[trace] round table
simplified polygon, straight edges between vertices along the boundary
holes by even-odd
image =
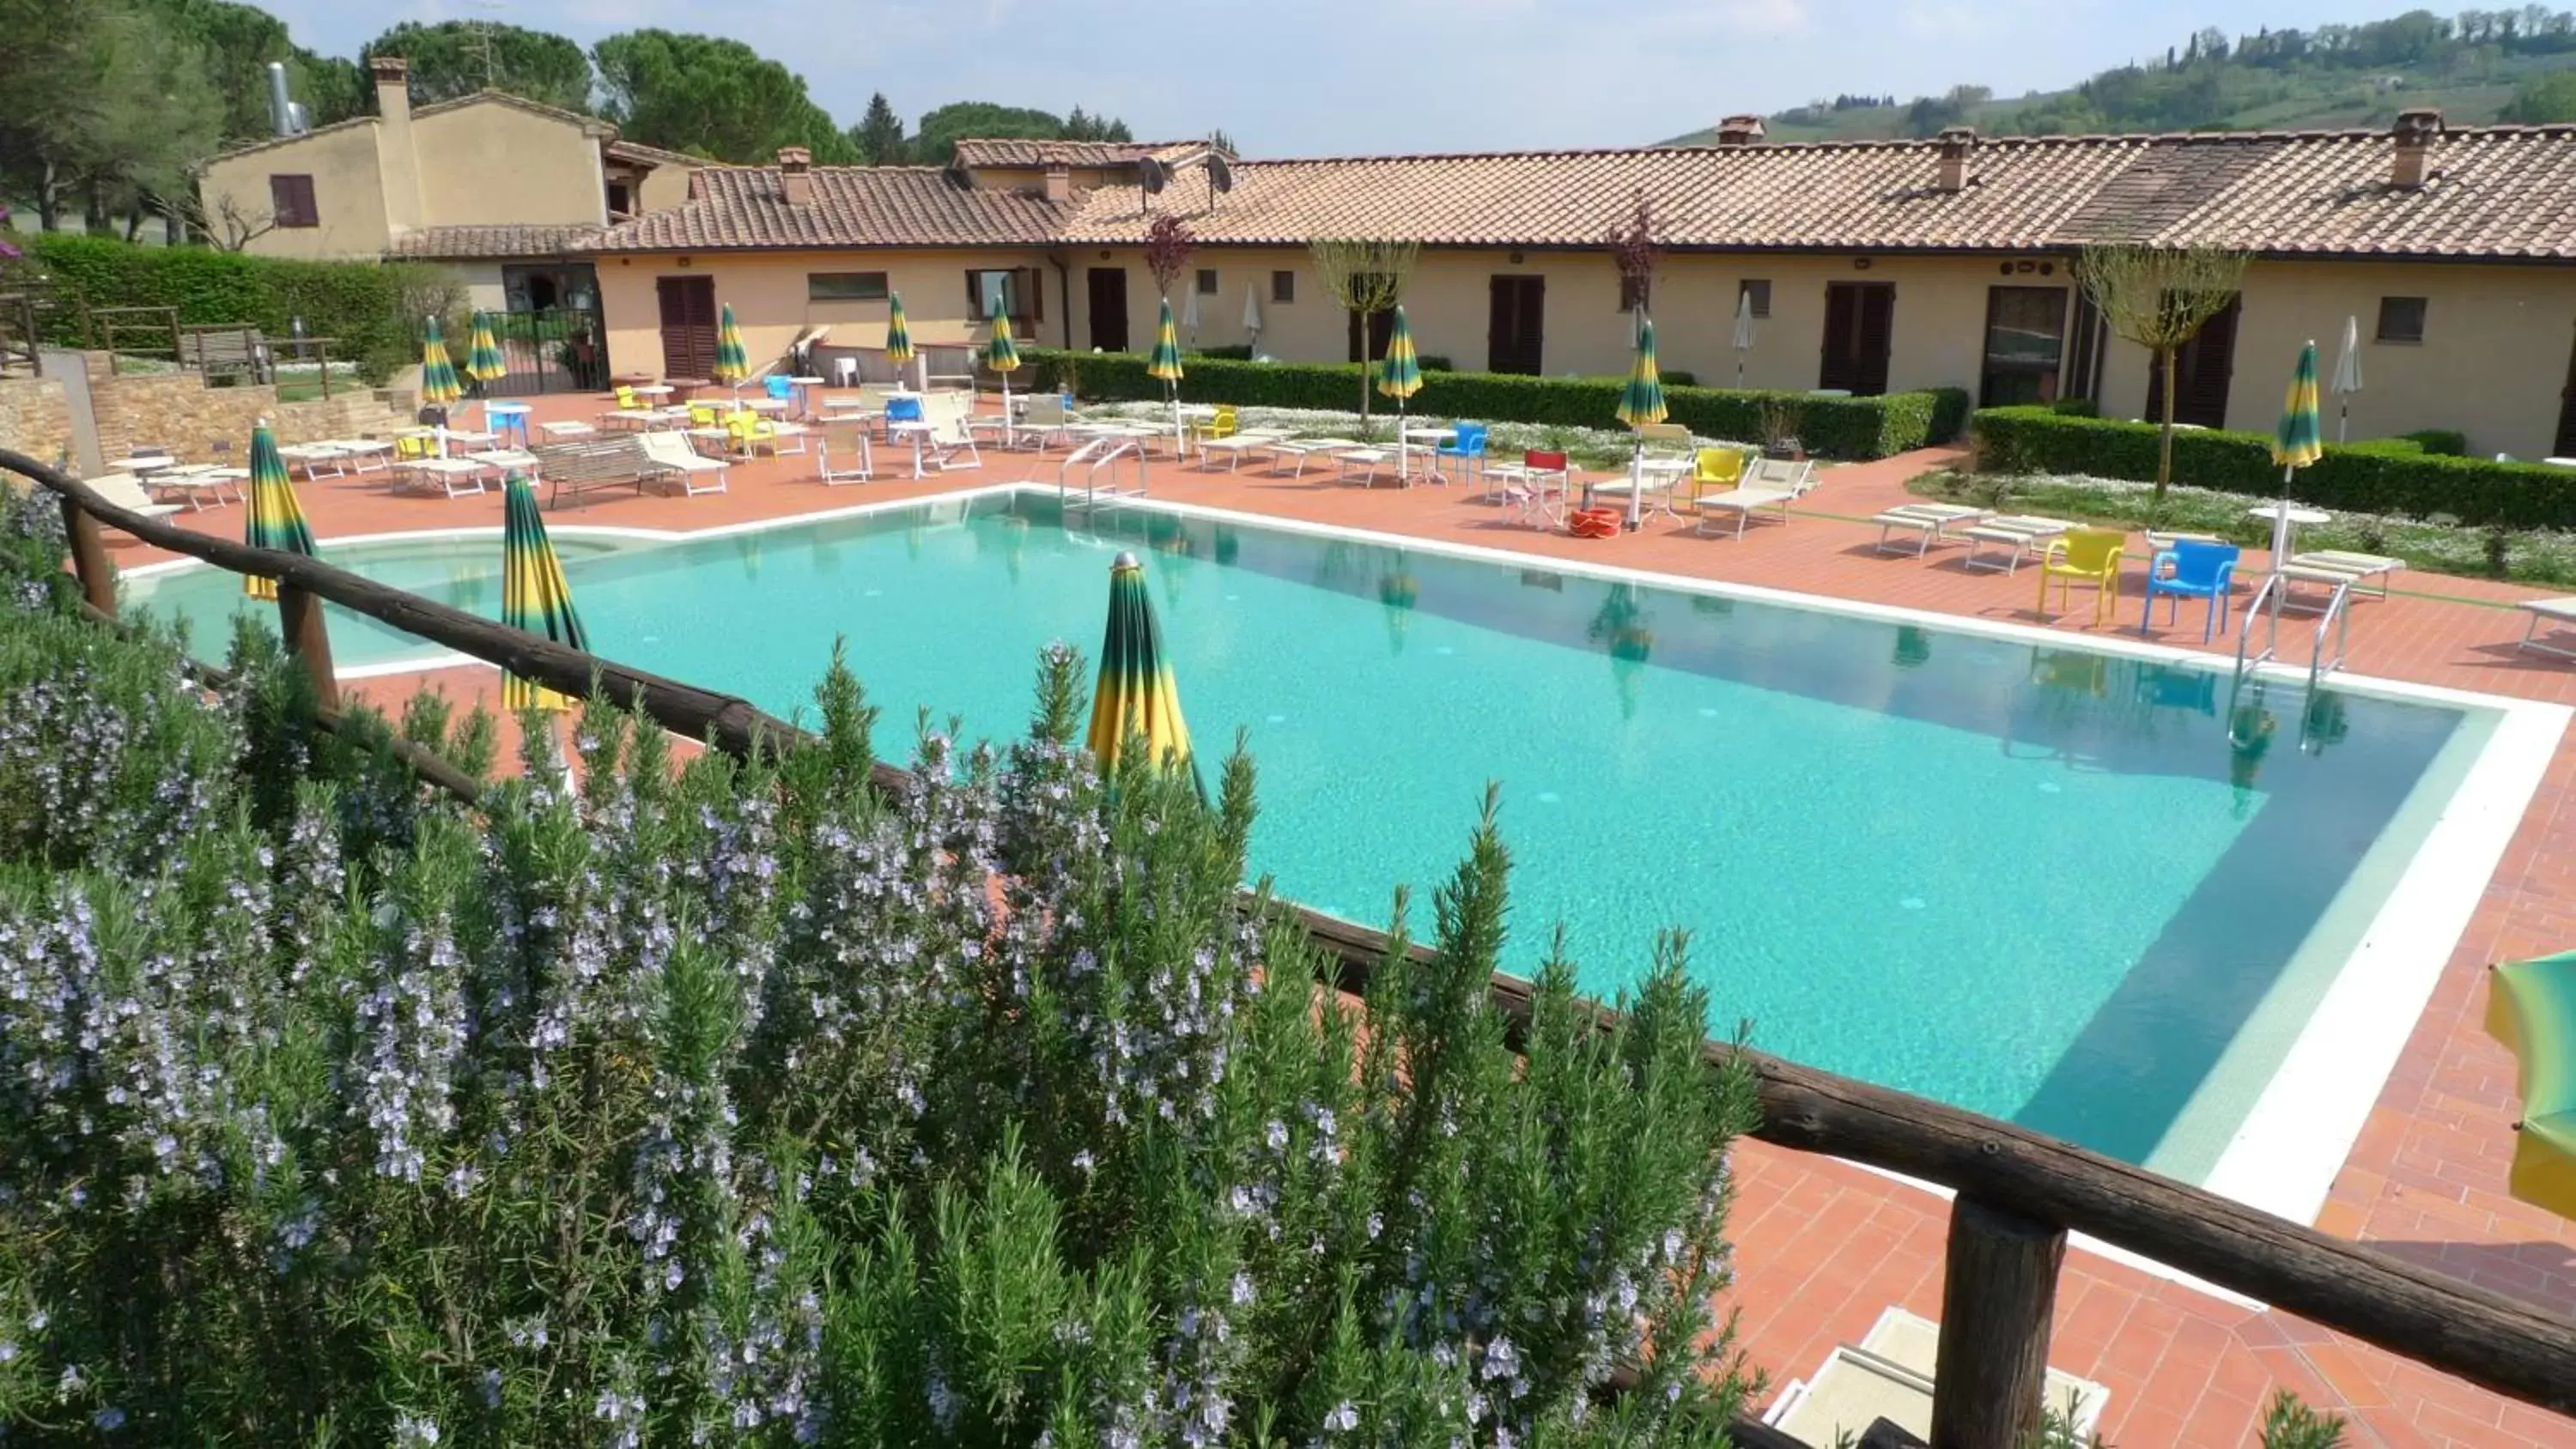
[[[2246,512],[2247,517],[2281,525],[2276,535],[2282,542],[2281,554],[2272,561],[2276,568],[2296,554],[2296,531],[2302,525],[2321,525],[2332,521],[2332,515],[2323,511],[2294,504],[2277,502],[2249,508]]]

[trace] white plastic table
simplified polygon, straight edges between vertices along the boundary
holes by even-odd
[[[2271,523],[2287,519],[2282,534],[2283,543],[2282,556],[2271,560],[2277,570],[2297,554],[2296,539],[2297,529],[2303,525],[2320,525],[2333,521],[2330,513],[2297,505],[2276,503],[2252,507],[2245,512],[2247,517]]]
[[[924,442],[933,430],[933,425],[925,420],[895,421],[887,423],[887,431],[890,437],[910,437],[912,451],[913,477],[917,479],[924,477]]]
[[[496,435],[515,434],[523,445],[529,441],[528,419],[531,409],[527,403],[504,401],[486,401],[483,406],[484,418],[487,428]]]
[[[827,380],[816,376],[795,376],[788,380],[795,391],[798,410],[802,415],[811,416],[814,408],[810,390],[828,385]]]

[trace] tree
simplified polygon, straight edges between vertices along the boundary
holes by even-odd
[[[189,165],[217,147],[221,132],[221,105],[206,77],[203,52],[161,14],[129,0],[63,8],[40,0],[0,0],[0,29],[13,43],[0,49],[0,91],[11,98],[0,121],[0,174],[35,203],[40,229],[54,228],[68,202],[81,199],[93,224],[103,226],[112,208],[129,213],[129,232],[139,228],[139,210],[167,211],[186,188]]]
[[[1392,310],[1401,299],[1419,254],[1417,243],[1345,238],[1317,238],[1310,242],[1309,249],[1321,284],[1340,306],[1355,317],[1364,340],[1369,336],[1374,315]],[[1364,354],[1360,382],[1360,416],[1364,425],[1370,413],[1371,386],[1370,369]]]
[[[2076,269],[2081,286],[2114,333],[2151,351],[2163,385],[2158,468],[2149,517],[2159,518],[2171,477],[2179,350],[2235,298],[2249,259],[2245,253],[2202,247],[2172,248],[2116,245],[2085,247]]]
[[[1620,275],[1623,307],[1632,313],[1632,324],[1641,324],[1649,308],[1653,275],[1661,255],[1654,239],[1652,207],[1642,186],[1636,191],[1631,218],[1610,228],[1604,242]]]
[[[982,102],[957,102],[934,109],[922,116],[911,145],[915,164],[945,166],[954,159],[956,140],[968,138],[1014,138],[1059,139],[1065,136],[1065,122],[1051,112]]]
[[[590,61],[576,42],[557,34],[478,20],[398,24],[366,44],[358,54],[361,67],[377,56],[397,56],[409,61],[409,86],[415,105],[469,96],[488,87],[570,111],[588,112],[594,88]]]
[[[734,163],[768,163],[782,146],[807,146],[818,164],[846,164],[857,157],[852,142],[810,98],[800,76],[735,40],[647,28],[606,37],[593,50],[603,114],[618,124],[630,140]]]
[[[1209,138],[1210,146],[1231,156],[1240,156],[1242,153],[1234,141],[1224,129],[1219,128],[1212,131]]]
[[[139,8],[164,20],[173,32],[193,41],[203,52],[206,76],[221,108],[220,135],[228,143],[271,136],[267,64],[282,61],[287,67],[291,95],[304,106],[311,124],[325,125],[363,112],[366,92],[358,66],[346,58],[321,56],[295,45],[282,21],[255,6],[224,0],[141,0]]]
[[[1196,244],[1185,222],[1171,213],[1159,213],[1148,226],[1144,248],[1145,263],[1156,281],[1159,294],[1166,302],[1184,270]]]
[[[2506,122],[2526,124],[2542,124],[2576,121],[2576,71],[2553,70],[2538,73],[2525,80],[2499,114],[2499,119]]]
[[[903,123],[881,91],[872,95],[861,122],[851,131],[850,140],[862,163],[874,166],[900,165],[910,158]]]
[[[277,229],[279,223],[272,209],[245,207],[235,196],[226,195],[212,209],[205,206],[202,195],[192,195],[180,202],[180,212],[190,231],[220,251],[237,252],[245,250],[250,242]]]

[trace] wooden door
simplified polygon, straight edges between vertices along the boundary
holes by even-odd
[[[712,277],[661,277],[657,281],[665,377],[706,379],[714,369],[718,339],[718,314]]]
[[[1884,394],[1888,384],[1895,288],[1891,283],[1839,283],[1828,283],[1826,316],[1818,387],[1845,390],[1858,397]]]
[[[2561,393],[2562,403],[2553,446],[2553,457],[2576,457],[2576,349],[2571,349],[2569,371]]]
[[[1364,355],[1361,314],[1354,312],[1347,313],[1347,332],[1348,360],[1354,362],[1383,360],[1392,335],[1393,311],[1389,309],[1368,314],[1365,339],[1366,347]]]
[[[1489,340],[1488,371],[1536,376],[1543,371],[1544,277],[1499,275],[1490,277]]]
[[[2176,387],[2175,422],[2214,430],[2225,427],[2232,380],[2233,356],[2241,305],[2240,297],[2232,299],[2177,351],[2175,361]],[[2163,373],[2151,363],[2146,420],[2161,422],[2163,415]]]
[[[1094,349],[1109,352],[1126,352],[1130,341],[1126,270],[1122,267],[1094,267],[1087,270],[1087,282],[1090,344]]]

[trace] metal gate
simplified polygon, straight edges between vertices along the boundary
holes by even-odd
[[[596,310],[574,308],[493,314],[493,321],[505,369],[504,376],[481,387],[481,396],[520,396],[551,393],[606,391],[607,381],[606,353],[601,317]]]

